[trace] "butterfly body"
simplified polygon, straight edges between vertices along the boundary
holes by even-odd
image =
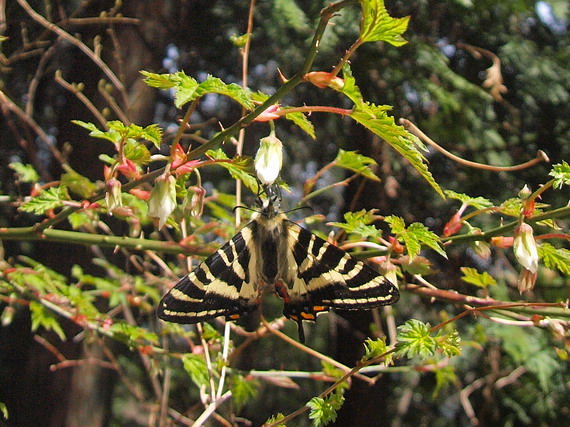
[[[230,320],[234,320],[256,309],[264,286],[274,285],[276,293],[284,300],[284,316],[299,323],[300,335],[302,320],[315,320],[317,314],[330,308],[349,309],[366,309],[394,303],[400,298],[397,288],[389,281],[373,269],[332,244],[328,243],[297,224],[289,220],[269,203],[263,210],[255,215],[251,222],[192,272],[180,280],[165,296],[160,303],[157,313],[159,318],[178,323],[194,323],[223,316]]]

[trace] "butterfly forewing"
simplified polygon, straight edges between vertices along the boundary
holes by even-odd
[[[157,313],[158,317],[164,320],[179,323],[194,323],[208,320],[221,316],[231,319],[236,319],[246,313],[255,309],[257,305],[256,300],[257,295],[256,254],[248,247],[248,242],[251,238],[251,223],[201,264],[192,272],[180,280],[164,297],[159,305]]]

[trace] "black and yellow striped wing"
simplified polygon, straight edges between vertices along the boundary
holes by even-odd
[[[223,316],[230,320],[238,319],[242,315],[256,309],[257,305],[257,291],[258,281],[255,254],[250,246],[251,238],[251,224],[248,225],[217,251],[209,257],[193,271],[178,282],[162,299],[157,310],[158,317],[166,321],[178,323],[195,323]]]
[[[315,320],[315,315],[331,308],[350,310],[368,309],[395,303],[399,298],[399,292],[395,285],[373,269],[332,244],[330,244],[291,221],[285,221],[288,230],[287,237],[289,275],[283,275],[283,283],[277,292],[285,299],[284,310],[285,316],[294,320]]]

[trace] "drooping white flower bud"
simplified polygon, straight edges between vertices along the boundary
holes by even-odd
[[[536,273],[538,269],[538,261],[539,261],[537,245],[533,235],[533,229],[529,224],[521,223],[516,232],[515,238],[513,246],[515,255],[519,263],[526,269],[533,273]]]
[[[263,185],[270,185],[274,183],[280,172],[282,165],[282,143],[275,135],[273,130],[270,135],[260,140],[260,146],[255,158],[254,164],[257,176]]]
[[[109,178],[105,184],[106,188],[105,199],[108,211],[112,215],[114,210],[122,207],[122,185],[120,181],[115,178]]]
[[[169,216],[174,210],[176,207],[176,190],[175,186],[176,180],[171,174],[167,177],[162,176],[156,179],[155,184],[148,201],[148,208],[149,206],[148,215],[151,217],[157,218],[159,223],[158,228],[162,228],[166,222]]]

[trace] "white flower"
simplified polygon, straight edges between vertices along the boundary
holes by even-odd
[[[519,263],[526,269],[535,274],[538,269],[538,262],[539,260],[537,246],[533,234],[533,229],[529,224],[521,223],[517,230],[513,246],[514,248],[514,253]]]
[[[176,207],[176,198],[175,179],[171,174],[167,177],[162,176],[156,179],[155,184],[148,201],[148,208],[149,206],[148,215],[151,217],[158,218],[158,229],[162,228],[170,215]]]
[[[106,190],[105,199],[109,213],[112,215],[114,210],[122,207],[122,186],[120,181],[115,178],[111,178],[105,182]]]
[[[260,146],[255,158],[254,164],[257,176],[261,183],[267,185],[273,184],[280,172],[282,165],[282,142],[276,137],[274,132],[272,131],[269,136],[261,139],[260,142]]]

